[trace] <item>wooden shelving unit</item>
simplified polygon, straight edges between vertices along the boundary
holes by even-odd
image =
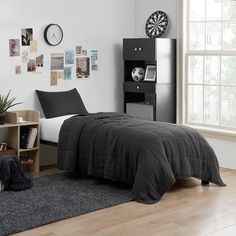
[[[29,158],[33,160],[33,167],[32,171],[35,172],[39,172],[39,155],[40,135],[39,122],[40,114],[38,111],[28,110],[21,110],[19,111],[14,111],[6,112],[6,122],[4,125],[0,125],[1,130],[2,129],[6,129],[6,141],[8,145],[9,148],[12,148],[16,150],[16,155],[23,157]],[[24,149],[20,148],[20,147],[21,128],[25,126],[38,128],[37,137],[33,148],[29,149]],[[17,122],[18,118],[18,117],[22,117],[24,122]]]

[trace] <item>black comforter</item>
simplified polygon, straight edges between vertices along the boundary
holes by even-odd
[[[178,178],[193,177],[203,180],[209,181],[218,185],[225,186],[219,175],[219,167],[217,159],[213,150],[204,138],[197,132],[189,127],[167,123],[147,121],[136,119],[124,114],[114,113],[97,113],[91,114],[76,116],[69,119],[64,122],[61,128],[58,146],[58,167],[69,172],[101,177],[124,182],[133,186],[132,192],[136,201],[144,203],[154,203],[160,200],[162,196],[174,183]]]

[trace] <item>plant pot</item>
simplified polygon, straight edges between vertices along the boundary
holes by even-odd
[[[3,114],[0,114],[0,125],[1,125],[5,124],[5,120],[6,116],[4,112]]]

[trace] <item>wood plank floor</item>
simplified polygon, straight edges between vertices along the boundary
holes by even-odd
[[[134,202],[130,202],[118,205],[108,208],[50,224],[24,232],[16,234],[18,236],[75,236],[86,235],[107,236],[111,235],[118,236],[142,236],[152,235],[165,236],[201,236],[205,235],[212,236],[236,236],[236,170],[221,169],[221,174],[224,181],[227,185],[226,187],[219,187],[212,184],[205,186],[201,185],[200,181],[192,178],[178,181],[168,193],[167,192],[159,203],[151,205],[147,205]]]

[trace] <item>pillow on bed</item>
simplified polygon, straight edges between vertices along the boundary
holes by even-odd
[[[88,113],[78,92],[75,88],[69,91],[51,92],[36,90],[42,109],[46,118],[51,118],[60,116],[64,115],[75,114],[83,114]]]

